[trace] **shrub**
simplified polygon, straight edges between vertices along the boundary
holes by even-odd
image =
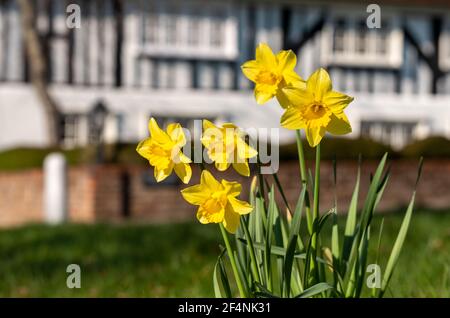
[[[58,150],[49,148],[16,148],[0,152],[0,170],[13,170],[28,169],[32,168],[41,167],[46,156],[50,153]],[[72,150],[67,150],[63,151],[67,159],[68,164],[71,165],[78,164],[83,162],[83,155],[84,151],[81,149],[74,149]]]
[[[443,137],[434,136],[422,140],[416,141],[406,146],[400,153],[402,157],[409,158],[416,158],[422,156],[426,158],[450,158],[450,140]]]
[[[390,153],[390,158],[395,158],[399,156],[391,147],[367,138],[350,139],[348,138],[325,138],[322,142],[323,146],[322,155],[322,159],[330,160],[335,158],[343,160],[348,159],[357,159],[360,153],[364,159],[378,159],[383,156],[386,152]],[[291,144],[287,145],[280,146],[280,160],[296,160],[298,157],[296,144]],[[314,159],[315,154],[314,149],[307,145],[304,149],[306,159]]]

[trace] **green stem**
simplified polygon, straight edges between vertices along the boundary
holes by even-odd
[[[315,176],[314,185],[314,195],[313,216],[313,221],[317,219],[319,215],[319,202],[320,182],[320,151],[320,143],[319,143],[316,148]]]
[[[316,154],[314,187],[313,208],[313,225],[319,216],[319,207],[320,173],[320,142],[316,148]],[[316,261],[317,255],[317,251],[318,233],[314,233],[311,243],[312,255],[310,266],[311,271],[313,274],[312,276],[315,280],[314,284],[318,282],[318,276],[317,259]]]
[[[260,276],[258,268],[258,264],[256,258],[255,252],[253,244],[253,241],[249,232],[248,226],[247,223],[243,217],[241,219],[241,224],[243,224],[243,228],[245,233],[246,239],[247,237],[248,248],[250,252],[251,267],[254,280],[259,283],[260,283]]]
[[[300,167],[301,181],[304,187],[307,183],[307,177],[305,159],[302,142],[301,137],[301,132],[300,130],[296,130],[297,147]]]
[[[301,136],[301,132],[300,130],[296,130],[297,147],[300,167],[300,176],[301,178],[302,186],[307,188],[307,178],[306,165],[304,153]],[[308,190],[306,190],[305,199],[305,212],[307,221],[307,225],[309,233],[312,234],[313,228],[313,219],[311,215],[310,203],[309,198],[309,194]]]
[[[237,266],[233,251],[229,240],[228,235],[222,223],[220,223],[220,227],[221,231],[226,247],[228,256],[232,267],[233,273],[235,277],[237,285],[241,298],[247,298],[247,296],[237,268]]]

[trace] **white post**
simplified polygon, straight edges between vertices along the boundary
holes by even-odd
[[[50,224],[59,224],[63,222],[67,219],[67,183],[66,160],[64,156],[60,153],[51,153],[44,159],[44,211],[45,221]]]

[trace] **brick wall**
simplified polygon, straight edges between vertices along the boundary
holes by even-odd
[[[124,219],[140,221],[162,222],[183,220],[195,217],[195,207],[188,205],[182,198],[179,192],[184,186],[165,184],[167,185],[145,184],[144,179],[152,181],[152,172],[150,168],[135,166],[86,166],[70,168],[68,173],[69,209],[69,219],[75,222],[118,221]],[[43,203],[42,199],[43,175],[40,169],[15,172],[0,172],[0,226],[7,226],[43,221]],[[434,209],[446,209],[450,207],[450,161],[426,161],[417,195],[417,205]],[[417,161],[393,161],[391,165],[391,176],[378,210],[385,211],[401,208],[408,204],[417,173]],[[338,210],[343,212],[347,209],[355,183],[357,167],[354,161],[340,161],[338,165],[337,188]],[[280,180],[285,188],[287,197],[293,207],[299,192],[299,175],[298,162],[287,162],[282,164],[279,173]],[[321,168],[321,212],[331,208],[334,197],[334,188],[332,178],[332,163],[323,161]],[[370,173],[376,169],[377,162],[367,162],[362,165],[361,197],[365,196],[368,185]],[[231,170],[217,175],[222,178],[243,182],[245,192],[242,198],[246,198],[250,179],[241,177]],[[199,169],[194,169],[193,183],[198,182]],[[272,178],[268,176],[268,181],[272,182]]]

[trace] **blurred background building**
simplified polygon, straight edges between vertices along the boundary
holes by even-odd
[[[83,146],[95,139],[95,129],[89,114],[100,101],[108,112],[102,130],[105,143],[134,142],[147,136],[147,122],[151,115],[163,121],[178,121],[190,128],[194,119],[207,118],[219,121],[231,121],[243,127],[278,127],[281,109],[272,102],[265,106],[257,106],[252,97],[252,84],[241,74],[240,65],[245,61],[254,58],[255,46],[260,42],[267,42],[274,50],[291,49],[299,55],[297,72],[306,79],[317,67],[326,67],[330,72],[335,88],[357,97],[348,112],[354,130],[351,137],[367,136],[399,148],[411,141],[433,135],[450,136],[450,5],[448,1],[412,1],[392,0],[378,1],[381,11],[381,28],[367,28],[366,21],[372,12],[367,12],[368,1],[226,1],[176,0],[160,1],[118,0],[84,1],[35,0],[33,24],[38,35],[47,67],[45,76],[49,92],[59,112],[58,140],[66,147]],[[49,140],[46,117],[42,103],[32,89],[30,71],[32,63],[25,51],[26,45],[18,0],[0,0],[0,149],[22,146],[48,146]],[[66,21],[72,11],[66,12],[69,3],[77,4],[81,10],[80,27],[68,28]],[[281,130],[280,143],[292,142],[292,132]]]

